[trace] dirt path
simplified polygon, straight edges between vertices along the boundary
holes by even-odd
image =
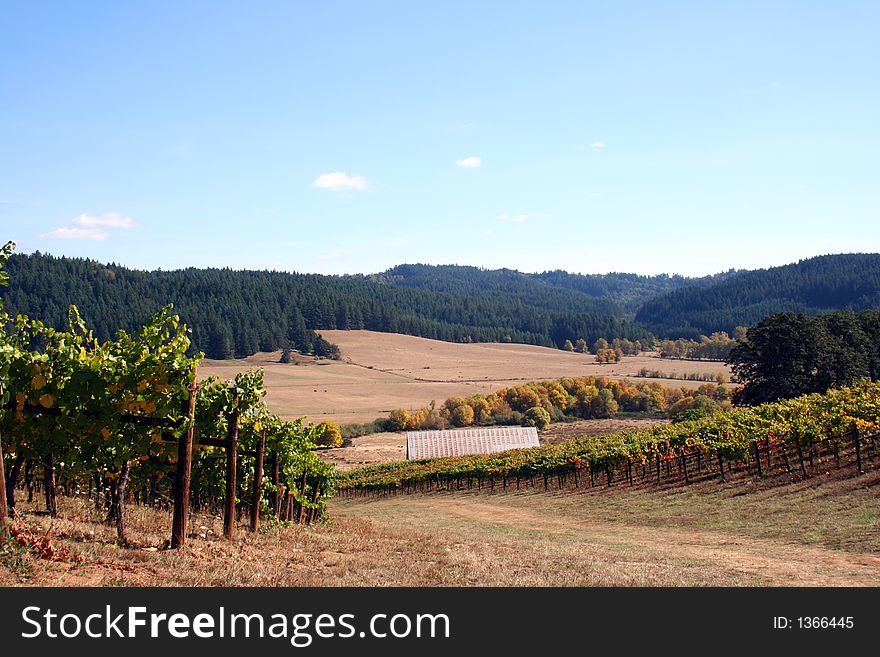
[[[487,550],[499,569],[518,568],[549,553],[565,555],[569,567],[582,566],[594,572],[603,571],[600,580],[615,585],[623,583],[642,585],[687,585],[876,586],[880,583],[880,555],[848,552],[689,527],[658,527],[567,515],[550,517],[544,508],[531,508],[530,496],[503,496],[500,502],[468,496],[409,496],[369,502],[339,504],[338,513],[368,518],[382,528],[417,531],[433,542],[453,535]],[[494,544],[503,549],[492,550]]]
[[[545,531],[568,533],[602,543],[617,543],[642,550],[648,553],[674,554],[679,556],[716,562],[721,566],[745,573],[767,577],[782,584],[796,586],[855,586],[876,585],[880,580],[880,556],[848,553],[825,549],[782,544],[772,541],[732,536],[710,531],[671,529],[625,525],[615,525],[588,520],[572,525],[570,518],[564,521],[545,518],[535,512],[486,503],[475,503],[451,507],[448,511],[457,516],[474,519],[482,523],[498,523],[516,526],[539,528]],[[436,505],[428,504],[431,512],[436,512]]]

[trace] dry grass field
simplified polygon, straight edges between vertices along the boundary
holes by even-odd
[[[666,586],[877,586],[880,582],[880,507],[876,504],[880,470],[855,477],[817,477],[803,481],[738,481],[725,484],[710,481],[688,487],[534,492],[458,492],[333,500],[330,525],[311,527],[276,527],[228,541],[219,538],[223,521],[215,516],[195,516],[189,546],[177,552],[159,549],[168,536],[171,516],[150,509],[130,507],[130,535],[137,543],[125,548],[115,546],[113,529],[101,524],[86,500],[61,499],[60,519],[34,513],[35,505],[22,505],[24,524],[76,558],[53,562],[24,555],[2,558],[0,585],[84,586],[473,586],[477,585]]]
[[[300,358],[301,364],[280,364],[280,352],[258,354],[245,359],[222,361],[206,360],[200,368],[199,376],[217,375],[229,378],[239,371],[260,367],[265,370],[268,403],[272,412],[288,419],[307,416],[313,421],[332,419],[342,424],[371,421],[396,408],[417,408],[455,396],[487,392],[518,382],[567,376],[602,375],[617,378],[631,378],[643,367],[668,373],[687,374],[691,373],[730,374],[723,362],[670,361],[651,356],[625,357],[620,364],[598,365],[594,356],[529,345],[485,343],[477,344],[450,343],[403,335],[362,331],[321,331],[324,337],[340,346],[344,358],[340,362]],[[659,379],[664,385],[696,387],[700,382]]]

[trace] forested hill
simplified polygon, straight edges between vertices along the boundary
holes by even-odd
[[[790,311],[811,314],[840,309],[856,310],[880,307],[880,254],[841,254],[815,257],[779,267],[743,272],[707,286],[685,286],[646,302],[636,315],[636,321],[643,324],[658,335],[692,337],[717,331],[732,331],[737,326],[754,325],[768,315],[783,311]]]
[[[107,339],[118,328],[133,330],[164,305],[172,302],[184,321],[192,328],[194,344],[211,357],[243,356],[293,345],[299,348],[304,329],[364,329],[407,334],[450,341],[505,341],[552,346],[583,338],[591,343],[599,338],[647,339],[649,333],[625,317],[615,303],[535,280],[522,287],[515,275],[505,283],[485,284],[477,276],[472,283],[460,287],[450,282],[447,289],[424,289],[395,283],[392,276],[330,276],[222,269],[193,269],[145,272],[88,260],[35,254],[13,256],[9,261],[10,286],[1,292],[9,312],[26,314],[58,327],[65,326],[68,306],[75,303],[99,339]]]
[[[486,292],[513,296],[527,303],[555,308],[563,307],[567,302],[571,306],[590,308],[598,312],[633,315],[643,303],[662,294],[688,285],[704,286],[736,274],[731,272],[700,278],[663,275],[647,276],[625,273],[616,273],[589,275],[575,274],[559,270],[530,274],[507,269],[489,270],[467,266],[449,265],[439,266],[419,264],[406,264],[397,266],[372,278],[401,286],[459,294],[465,294],[476,289]]]

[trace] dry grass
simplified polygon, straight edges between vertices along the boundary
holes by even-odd
[[[450,343],[403,335],[365,331],[321,331],[322,335],[340,346],[345,360],[340,362],[302,358],[299,365],[279,363],[280,352],[257,354],[245,359],[226,361],[206,360],[200,369],[200,376],[216,375],[229,377],[242,370],[257,367],[264,368],[270,408],[275,413],[289,419],[306,416],[317,422],[329,418],[341,423],[372,421],[396,408],[417,408],[452,397],[492,391],[517,382],[566,376],[601,375],[617,378],[632,378],[642,367],[667,372],[730,373],[724,364],[715,362],[670,361],[648,356],[625,357],[620,364],[602,365],[594,363],[594,356],[529,345],[485,343],[475,344]],[[697,387],[700,382],[658,379],[663,385]]]
[[[82,562],[30,560],[26,567],[0,568],[0,585],[65,586],[510,586],[676,586],[737,585],[875,586],[880,584],[880,507],[876,504],[880,470],[857,477],[817,477],[806,481],[706,483],[663,490],[634,490],[491,493],[486,491],[335,500],[331,503],[332,524],[313,527],[271,527],[254,536],[241,531],[234,541],[220,539],[221,518],[203,515],[194,517],[188,547],[178,551],[161,550],[170,529],[170,514],[132,506],[129,515],[129,535],[138,542],[124,549],[115,545],[113,529],[102,524],[86,500],[61,499],[61,517],[54,520],[37,513],[36,505],[22,505],[24,523],[77,556]]]
[[[780,485],[745,482],[720,486],[713,482],[664,490],[589,492],[453,493],[337,501],[332,509],[338,516],[368,518],[382,526],[433,535],[466,536],[469,542],[490,546],[500,556],[492,561],[515,567],[534,566],[526,571],[549,584],[582,583],[616,585],[732,585],[877,586],[880,582],[880,509],[876,502],[880,471],[853,478],[817,478]]]

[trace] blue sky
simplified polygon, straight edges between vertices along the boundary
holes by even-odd
[[[825,253],[880,251],[880,38],[880,2],[333,2],[3,2],[0,9],[0,240],[15,239],[20,250],[89,257],[144,269],[215,266],[329,273],[376,272],[402,262],[454,263],[535,271],[560,268],[572,271],[705,274],[733,268],[765,267]]]

